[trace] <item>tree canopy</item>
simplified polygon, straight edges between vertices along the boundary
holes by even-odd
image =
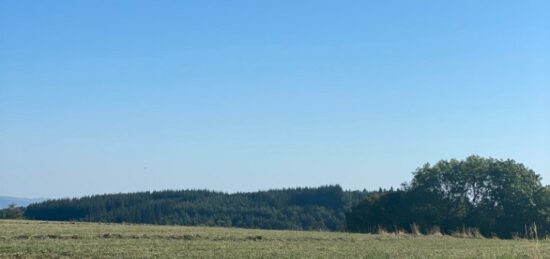
[[[412,224],[418,225],[423,229],[429,229],[437,225],[444,233],[451,233],[462,228],[475,228],[485,235],[496,235],[502,237],[510,237],[515,234],[523,234],[528,226],[535,224],[539,226],[539,231],[548,232],[550,211],[549,187],[544,187],[541,183],[541,177],[532,170],[513,160],[501,160],[476,156],[471,156],[463,160],[442,160],[434,165],[426,164],[415,171],[411,183],[394,192],[372,195],[351,210],[347,218],[347,226],[351,231],[371,232],[380,227],[391,229],[410,229]]]
[[[23,215],[29,219],[48,220],[117,222],[159,224],[226,226],[249,228],[314,230],[345,230],[345,211],[365,197],[366,192],[344,192],[340,186],[334,185],[315,188],[300,188],[264,191],[248,193],[237,193],[231,194],[201,190],[168,191],[97,195],[75,199],[68,199],[52,200],[28,206]]]

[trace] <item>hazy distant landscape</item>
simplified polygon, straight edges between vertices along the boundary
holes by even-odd
[[[44,198],[22,198],[14,197],[0,196],[0,209],[6,208],[11,205],[26,207],[28,205],[32,203],[36,203],[41,202],[47,200]]]

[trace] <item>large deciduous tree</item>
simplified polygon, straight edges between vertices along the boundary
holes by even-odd
[[[398,201],[390,202],[384,197],[371,198],[353,209],[349,215],[348,228],[359,231],[373,228],[373,226],[383,226],[391,229],[399,226],[406,228],[412,221],[426,229],[436,225],[440,227],[443,232],[448,233],[464,227],[476,227],[485,235],[491,235],[495,234],[502,237],[509,237],[515,233],[522,234],[529,225],[536,224],[544,231],[548,231],[548,227],[550,211],[550,192],[548,187],[543,187],[541,183],[541,177],[532,170],[512,160],[501,160],[476,156],[471,156],[463,160],[443,160],[433,165],[426,164],[415,171],[413,180],[400,196]],[[399,219],[388,224],[387,219]],[[395,213],[401,216],[390,215]],[[360,218],[366,219],[361,222]]]

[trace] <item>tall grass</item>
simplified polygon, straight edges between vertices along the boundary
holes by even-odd
[[[451,233],[451,236],[459,238],[484,238],[484,237],[480,232],[478,228],[467,227],[463,226],[462,228],[455,231]]]

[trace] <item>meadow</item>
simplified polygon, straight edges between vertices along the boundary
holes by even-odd
[[[424,235],[419,236],[400,234],[362,234],[310,231],[281,231],[231,228],[171,226],[63,222],[19,220],[0,220],[0,258],[34,258],[38,257],[73,258],[171,258],[175,257],[198,258],[268,258],[272,257],[295,258],[336,258],[527,258],[550,258],[550,240],[510,240],[475,238],[459,238],[450,236]]]

